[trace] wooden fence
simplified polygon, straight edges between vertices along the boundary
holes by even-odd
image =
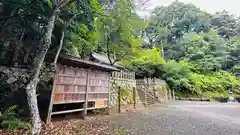
[[[123,71],[119,72],[112,72],[111,77],[117,79],[131,80],[135,80],[135,72],[132,72]]]
[[[111,82],[114,82],[123,88],[129,88],[136,87],[135,73],[134,72],[130,72],[122,71],[120,72],[112,72],[111,77]]]

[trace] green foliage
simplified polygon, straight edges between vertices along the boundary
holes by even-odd
[[[121,100],[125,101],[127,104],[132,104],[133,102],[132,93],[132,89],[128,88],[122,88],[120,91],[120,96]]]
[[[3,129],[13,130],[20,129],[29,129],[27,130],[31,129],[31,124],[28,123],[21,120],[16,117],[17,115],[13,112],[18,108],[16,107],[18,106],[14,105],[12,106],[11,106],[5,110],[1,112],[0,113],[0,127]]]
[[[141,77],[148,75],[149,76],[161,77],[166,80],[170,88],[182,93],[190,93],[193,95],[215,95],[213,94],[225,95],[230,88],[237,94],[239,93],[239,79],[234,74],[239,74],[240,70],[239,59],[240,61],[240,42],[239,37],[240,33],[240,29],[239,17],[232,15],[225,11],[214,14],[206,13],[195,6],[191,4],[186,4],[176,1],[168,6],[162,6],[154,9],[148,21],[148,26],[143,31],[141,36],[145,39],[145,43],[143,45],[144,48],[150,49],[155,47],[161,50],[161,55],[166,61],[166,63],[156,64],[158,62],[152,61],[147,63],[145,59],[141,61],[136,57],[130,69],[141,74]]]
[[[206,91],[215,92],[224,93],[228,91],[228,90],[232,90],[236,93],[239,93],[240,91],[239,87],[240,85],[240,80],[237,78],[232,74],[224,71],[219,71],[221,72],[216,72],[209,75],[204,75],[193,73],[192,72],[189,76],[190,80],[195,87],[195,88],[200,90],[202,92],[208,92]]]
[[[233,15],[226,11],[221,11],[223,12],[218,12],[212,16],[211,20],[211,24],[214,29],[217,29],[219,35],[223,37],[224,38],[228,38],[233,37],[237,35],[239,35],[240,29],[239,29],[240,27],[239,22],[239,18],[234,15]]]
[[[122,58],[127,57],[132,55],[132,50],[137,47],[140,46],[142,39],[138,38],[136,31],[136,30],[140,29],[145,26],[145,25],[144,21],[139,18],[131,5],[133,4],[132,1],[126,0],[115,0],[115,4],[111,5],[112,7],[104,9],[104,11],[109,15],[107,16],[103,16],[96,18],[95,23],[97,36],[96,43],[98,47],[98,51],[105,54],[110,58],[109,61],[112,65],[116,62],[120,61]]]
[[[181,38],[184,34],[190,32],[194,32],[198,33],[208,31],[210,26],[209,17],[210,15],[207,13],[202,11],[198,8],[191,4],[185,4],[181,2],[176,1],[171,4],[171,5],[164,7],[165,6],[157,7],[152,13],[152,15],[150,19],[150,28],[154,29],[150,31],[147,31],[147,34],[150,34],[158,32],[156,29],[162,28],[166,29],[167,35],[167,41],[173,43],[177,43],[177,39]]]
[[[0,44],[0,54],[3,59],[0,63],[8,64],[10,65],[15,62],[22,67],[22,65],[29,65],[33,64],[33,58],[38,51],[40,46],[45,36],[47,27],[46,27],[50,17],[55,10],[57,12],[54,29],[52,33],[52,37],[51,46],[49,50],[51,52],[56,52],[59,46],[59,42],[61,38],[62,32],[65,32],[65,35],[63,43],[63,49],[62,53],[66,54],[70,54],[78,56],[82,56],[87,54],[96,48],[95,44],[93,44],[95,39],[94,34],[94,19],[102,14],[104,15],[101,10],[100,6],[97,0],[75,0],[71,1],[67,0],[34,0],[36,1],[28,0],[6,0],[2,2],[4,8],[0,15],[1,20],[0,22],[1,26],[0,33],[1,37]],[[10,40],[10,45],[5,47],[4,42]],[[7,52],[8,57],[5,56]],[[17,43],[17,46],[13,45]]]
[[[227,93],[231,89],[234,93],[239,94],[240,90],[240,79],[238,78],[233,74],[225,71],[221,71],[209,73],[205,74],[205,73],[196,72],[195,65],[190,63],[186,61],[182,61],[178,62],[174,61],[168,61],[164,66],[164,77],[168,83],[171,89],[174,89],[180,92],[185,93],[190,93],[201,96],[202,95],[206,95],[202,93],[206,93],[208,92],[217,93]]]
[[[133,53],[133,57],[124,59],[121,62],[123,65],[131,71],[135,72],[137,77],[157,77],[159,73],[160,71],[161,73],[161,64],[162,66],[165,62],[165,61],[161,56],[159,51],[157,48],[149,49],[138,49],[136,48]]]
[[[175,62],[177,61],[171,60],[173,61],[169,61],[164,65],[163,70],[164,71],[163,76],[165,80],[166,80],[168,84],[171,89],[175,89],[180,91],[180,90],[184,91],[185,90],[192,90],[191,87],[189,80],[187,77],[192,68],[193,68],[191,64],[185,61]]]
[[[10,130],[23,129],[30,130],[31,128],[31,124],[24,122],[19,119],[16,119],[12,120],[6,120],[2,121],[1,126],[1,128]]]
[[[227,91],[223,92],[221,92],[213,91],[215,92],[209,91],[205,92],[203,92],[202,95],[204,97],[213,98],[217,97],[215,98],[220,98],[218,97],[224,98],[229,97],[228,92]]]
[[[148,42],[152,45],[160,44],[159,49],[163,49],[163,55],[166,60],[173,59],[177,60],[186,59],[198,65],[197,69],[201,72],[209,73],[210,72],[214,72],[220,70],[234,71],[235,73],[239,71],[239,65],[237,64],[239,59],[238,52],[239,48],[239,44],[238,35],[240,35],[240,31],[239,30],[240,26],[238,17],[234,16],[225,11],[217,13],[212,15],[203,11],[191,4],[185,4],[177,1],[166,7],[165,6],[159,7],[154,10],[149,21],[149,25],[145,31]],[[164,32],[158,29],[165,29]]]
[[[122,90],[121,88],[120,94],[120,98],[124,98],[122,97],[127,96],[128,92],[129,91],[131,90],[127,88],[123,88]]]

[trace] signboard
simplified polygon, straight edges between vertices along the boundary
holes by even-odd
[[[104,104],[104,100],[96,100],[95,105],[95,107],[104,107],[105,105]]]

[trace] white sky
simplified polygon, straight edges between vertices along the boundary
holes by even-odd
[[[203,10],[204,10],[210,13],[214,13],[218,11],[222,11],[224,10],[229,11],[229,12],[238,16],[240,16],[240,0],[178,0],[181,2],[194,4],[195,5]],[[166,6],[170,4],[176,0],[149,0],[147,8],[150,10],[156,7],[157,6],[163,5]],[[140,16],[143,16],[149,14],[149,12],[147,9],[146,11],[142,11],[138,13],[142,15]]]

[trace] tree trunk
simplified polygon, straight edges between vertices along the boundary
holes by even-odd
[[[57,53],[54,60],[54,65],[56,69],[56,67],[57,61],[61,51],[63,44],[65,33],[65,31],[69,25],[70,25],[74,18],[78,15],[81,15],[79,14],[75,14],[69,21],[65,26],[62,31],[60,42],[59,47],[57,51]]]
[[[64,37],[65,35],[64,31],[62,31],[60,42],[59,47],[57,51],[57,53],[54,60],[54,65],[56,66],[58,58],[60,54],[63,44]],[[56,68],[56,67],[55,66],[55,68]]]
[[[109,48],[110,41],[110,37],[108,36],[106,40],[107,50],[107,55],[110,65],[113,65],[113,63],[110,56],[110,46]]]
[[[30,71],[29,81],[27,85],[26,90],[28,102],[29,107],[30,111],[32,125],[32,127],[33,125],[31,134],[39,134],[41,130],[41,125],[42,127],[41,120],[39,114],[37,99],[36,90],[37,85],[39,81],[39,76],[41,67],[45,58],[45,56],[50,46],[51,42],[52,32],[54,28],[54,25],[56,16],[56,12],[53,12],[52,16],[49,19],[45,36],[43,37],[44,39],[43,44],[40,45],[39,48],[38,52],[36,52],[35,56],[32,69]]]

